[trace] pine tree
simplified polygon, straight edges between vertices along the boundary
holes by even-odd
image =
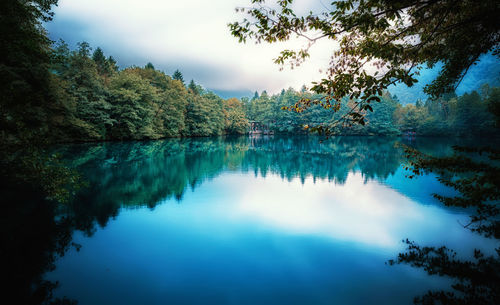
[[[194,80],[191,80],[188,86],[188,88],[193,94],[198,95],[200,94],[198,87],[195,83]]]
[[[182,73],[178,70],[176,70],[172,76],[172,77],[174,80],[178,80],[182,82],[183,85],[184,83],[184,81]]]
[[[260,98],[259,97],[259,95],[257,91],[256,90],[252,99],[253,100]]]
[[[97,47],[93,53],[93,54],[92,58],[96,64],[97,68],[99,74],[102,75],[108,74],[109,70],[109,65],[107,60],[101,48]]]
[[[107,60],[109,68],[111,72],[117,72],[119,68],[118,67],[116,60],[111,56],[109,56]]]

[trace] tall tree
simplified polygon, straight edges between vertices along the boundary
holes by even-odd
[[[188,86],[188,88],[192,93],[196,95],[200,94],[199,89],[198,91],[198,87],[195,83],[194,80],[191,80]]]
[[[69,85],[67,91],[76,100],[76,107],[75,116],[84,122],[80,127],[80,134],[74,136],[83,139],[104,139],[106,135],[106,131],[115,121],[110,117],[111,109],[111,104],[107,101],[108,92],[103,79],[100,75],[99,70],[99,63],[103,67],[107,67],[107,61],[101,51],[94,52],[93,58],[97,58],[97,63],[94,59],[90,58],[91,48],[87,42],[80,42],[76,50],[71,53],[68,59],[69,66],[66,70],[56,71]],[[108,74],[110,70],[101,72]]]
[[[256,90],[252,99],[254,100],[259,98],[259,94]]]
[[[119,68],[118,67],[116,60],[111,56],[109,56],[108,59],[107,59],[110,70],[110,71],[115,72],[117,72]]]
[[[183,85],[184,83],[184,81],[182,73],[178,70],[177,70],[173,73],[172,78],[175,80],[179,80]]]
[[[443,63],[438,76],[431,84],[425,87],[425,91],[435,98],[454,89],[481,54],[493,52],[496,56],[500,55],[500,25],[498,18],[500,7],[496,0],[474,1],[434,0],[429,1],[411,0],[405,1],[371,0],[366,1],[352,0],[332,1],[330,6],[324,12],[316,13],[311,12],[304,16],[297,16],[292,8],[292,0],[278,1],[272,6],[265,6],[265,0],[252,0],[253,7],[241,9],[249,16],[242,21],[229,24],[230,32],[241,42],[251,39],[261,42],[275,43],[279,41],[286,41],[293,37],[298,36],[305,39],[307,43],[305,47],[299,50],[285,50],[275,59],[275,63],[282,65],[289,63],[292,67],[303,63],[310,55],[309,49],[319,40],[328,39],[337,42],[341,48],[332,51],[333,56],[324,78],[313,83],[311,90],[322,95],[313,101],[304,98],[291,109],[297,111],[315,104],[321,104],[324,108],[336,111],[340,109],[345,96],[354,101],[353,108],[342,118],[351,122],[364,124],[364,113],[372,110],[371,102],[380,100],[379,96],[390,84],[403,83],[411,87],[417,80],[415,76],[425,63],[429,67],[434,67],[438,63]]]
[[[48,108],[54,103],[50,93],[46,90],[49,86],[50,78],[48,69],[49,59],[50,42],[40,22],[50,21],[53,15],[51,11],[52,6],[57,4],[57,0],[37,0],[33,1],[1,1],[0,7],[0,125],[2,142],[8,139],[19,139],[23,133],[22,137],[31,137],[38,140],[42,134],[47,132],[44,126]]]
[[[134,71],[134,69],[126,69],[113,77],[110,83],[111,104],[113,105],[112,112],[112,118],[117,121],[112,127],[111,134],[114,138],[121,139],[134,139],[157,138],[158,136],[153,128],[154,106],[158,98],[157,94],[153,86]]]
[[[98,72],[100,75],[104,75],[109,73],[108,61],[104,55],[104,53],[100,47],[97,47],[93,53],[92,58],[95,63],[97,67]]]
[[[224,101],[224,107],[225,123],[224,128],[226,133],[231,134],[244,134],[247,130],[249,126],[248,121],[245,116],[244,107],[243,103],[239,100],[235,98],[231,98]]]

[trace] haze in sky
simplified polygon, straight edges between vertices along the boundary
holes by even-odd
[[[235,11],[236,7],[249,6],[250,0],[218,0],[214,1],[196,0],[175,1],[171,0],[60,0],[53,21],[45,25],[52,40],[64,39],[73,48],[79,41],[88,41],[94,48],[100,46],[107,56],[112,55],[122,68],[132,65],[142,66],[151,61],[157,69],[162,70],[171,75],[177,68],[182,72],[186,81],[193,79],[205,87],[225,95],[251,94],[255,90],[275,93],[290,86],[298,90],[303,85],[309,83],[320,76],[320,68],[325,66],[328,62],[332,46],[330,42],[323,41],[315,47],[307,64],[293,70],[286,68],[282,73],[273,61],[283,48],[297,48],[305,44],[304,40],[295,39],[290,42],[279,44],[255,44],[252,40],[243,45],[231,36],[227,23],[242,20],[244,15]],[[295,5],[296,11],[306,13],[312,9],[322,10],[322,3],[318,0],[300,0]]]
[[[170,75],[178,68],[183,74],[186,82],[193,79],[199,84],[215,92],[225,98],[232,97],[252,96],[254,91],[276,93],[289,87],[299,90],[303,85],[310,86],[311,81],[320,79],[333,51],[336,47],[331,41],[321,40],[311,49],[311,56],[304,65],[292,70],[287,66],[282,72],[273,61],[284,48],[298,49],[307,43],[304,39],[295,38],[286,43],[268,44],[255,44],[252,40],[242,45],[230,33],[227,23],[243,20],[244,14],[235,12],[235,7],[245,7],[250,5],[251,0],[182,0],[60,0],[53,21],[45,24],[52,40],[64,39],[73,48],[77,42],[88,41],[94,49],[99,46],[104,50],[106,56],[112,55],[117,61],[121,69],[131,65],[142,66],[151,61],[156,68]],[[417,98],[424,99],[423,86],[435,77],[436,73],[431,71],[419,76],[420,82],[410,90],[404,85],[390,90],[398,95],[402,103],[415,102]],[[483,78],[491,78],[488,74],[499,75],[500,66],[496,60],[494,68],[489,61],[470,70],[476,76],[465,78],[462,86],[458,88],[460,94],[480,86],[477,75]],[[324,11],[328,4],[327,0],[301,0],[294,3],[294,10],[297,14]],[[485,77],[484,68],[491,70]]]

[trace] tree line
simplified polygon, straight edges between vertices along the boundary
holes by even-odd
[[[87,42],[78,43],[76,50],[70,50],[65,41],[60,41],[52,47],[50,66],[51,79],[61,106],[60,113],[51,117],[52,133],[58,141],[132,140],[155,139],[170,137],[215,136],[226,134],[245,134],[249,129],[249,121],[257,121],[277,133],[305,133],[309,126],[323,126],[337,135],[385,135],[390,136],[413,132],[420,135],[439,136],[480,134],[492,132],[495,125],[495,118],[492,112],[500,100],[500,88],[492,88],[485,84],[480,90],[462,95],[448,94],[437,99],[417,100],[415,104],[402,105],[396,96],[384,91],[378,102],[371,103],[371,111],[364,111],[366,123],[350,125],[338,124],[342,117],[357,103],[353,100],[346,99],[340,108],[330,111],[321,105],[314,105],[299,113],[295,111],[285,111],[301,100],[321,99],[317,94],[313,94],[304,87],[299,91],[292,89],[282,90],[280,94],[270,95],[264,90],[260,95],[256,92],[253,98],[232,98],[225,100],[191,80],[189,84],[185,84],[182,73],[177,69],[171,76],[157,69],[150,62],[144,67],[133,66],[120,70],[112,56],[106,57],[99,46],[93,51]]]
[[[193,80],[186,86],[181,72],[177,70],[172,77],[157,69],[150,62],[144,67],[133,66],[120,70],[112,56],[106,57],[99,47],[93,51],[87,42],[79,43],[76,50],[70,50],[66,42],[60,41],[54,47],[51,55],[50,68],[53,83],[58,92],[61,107],[60,112],[52,117],[50,123],[59,141],[120,140],[132,139],[136,140],[186,136],[212,136],[230,133],[240,134],[245,132],[247,124],[242,103],[236,99],[225,100],[196,84]]]
[[[434,136],[465,136],[475,134],[491,134],[495,132],[496,118],[495,114],[500,104],[500,88],[484,84],[479,92],[475,91],[458,96],[454,93],[445,95],[439,99],[417,100],[415,104],[402,105],[398,100],[397,96],[385,91],[380,97],[380,101],[371,103],[371,111],[364,111],[366,124],[345,125],[339,123],[341,119],[356,102],[346,98],[341,107],[332,111],[326,109],[321,105],[311,105],[300,112],[292,111],[283,111],[282,109],[291,107],[301,100],[316,100],[321,97],[308,91],[304,88],[299,92],[292,89],[282,90],[280,94],[270,95],[265,91],[260,94],[256,93],[252,99],[242,98],[248,119],[261,122],[270,129],[278,132],[299,133],[309,126],[322,126],[338,135],[400,135],[409,132],[414,132],[419,135]]]
[[[260,94],[256,92],[253,98],[232,98],[225,100],[192,81],[186,85],[181,72],[177,70],[170,76],[158,70],[150,62],[143,67],[133,66],[121,70],[112,56],[106,57],[100,47],[93,50],[87,42],[78,43],[76,49],[70,50],[68,44],[61,40],[49,48],[46,66],[48,72],[41,89],[48,101],[47,105],[16,109],[14,102],[11,110],[20,117],[16,125],[23,125],[28,130],[35,130],[49,142],[59,142],[157,139],[171,137],[216,136],[224,134],[245,134],[249,129],[249,121],[257,121],[277,133],[306,133],[308,126],[320,126],[313,129],[320,132],[322,127],[338,135],[399,135],[410,131],[420,135],[463,135],[492,132],[495,125],[495,118],[492,112],[498,111],[500,88],[483,85],[479,93],[475,91],[459,96],[448,94],[437,99],[417,100],[415,104],[402,105],[396,96],[384,91],[377,102],[371,103],[371,107],[362,113],[365,117],[364,124],[347,125],[338,123],[358,102],[345,98],[338,109],[325,109],[324,105],[313,105],[300,111],[284,111],[301,101],[322,99],[319,95],[309,91],[304,87],[299,91],[290,88],[272,96],[265,91]],[[18,138],[24,136],[17,131],[23,129],[16,128]]]
[[[260,94],[256,92],[253,98],[232,98],[225,100],[192,81],[186,85],[182,74],[178,69],[170,76],[158,70],[150,62],[143,67],[133,66],[121,70],[112,56],[106,57],[100,47],[93,50],[87,42],[78,43],[76,49],[70,50],[68,44],[61,40],[50,47],[47,67],[49,71],[45,90],[51,101],[50,105],[42,110],[35,107],[31,110],[39,113],[38,124],[49,142],[157,139],[171,137],[216,136],[226,134],[245,134],[249,129],[249,121],[257,121],[277,133],[306,133],[308,126],[319,126],[320,134],[322,126],[338,135],[400,135],[410,131],[422,135],[438,136],[443,135],[463,135],[492,132],[495,122],[494,112],[500,100],[500,88],[483,85],[479,93],[475,91],[459,96],[452,94],[425,101],[417,100],[415,104],[402,105],[396,96],[384,91],[377,102],[371,103],[371,109],[364,111],[365,124],[344,125],[338,122],[357,102],[346,98],[338,109],[325,109],[324,105],[313,105],[300,111],[285,111],[300,101],[322,99],[319,95],[309,91],[304,87],[299,91],[290,88],[272,96],[265,91]]]

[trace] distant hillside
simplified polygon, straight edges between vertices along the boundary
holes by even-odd
[[[496,57],[490,54],[488,54],[481,57],[479,62],[471,68],[459,86],[456,91],[457,95],[461,95],[467,92],[479,89],[482,84],[487,83],[493,86],[500,86],[500,60]],[[424,86],[432,81],[437,75],[440,67],[434,67],[436,68],[422,70],[421,75],[416,78],[420,81],[411,88],[399,83],[397,86],[390,86],[389,91],[392,95],[396,95],[398,99],[403,105],[411,103],[415,103],[417,99],[426,100],[428,97],[423,91]]]

